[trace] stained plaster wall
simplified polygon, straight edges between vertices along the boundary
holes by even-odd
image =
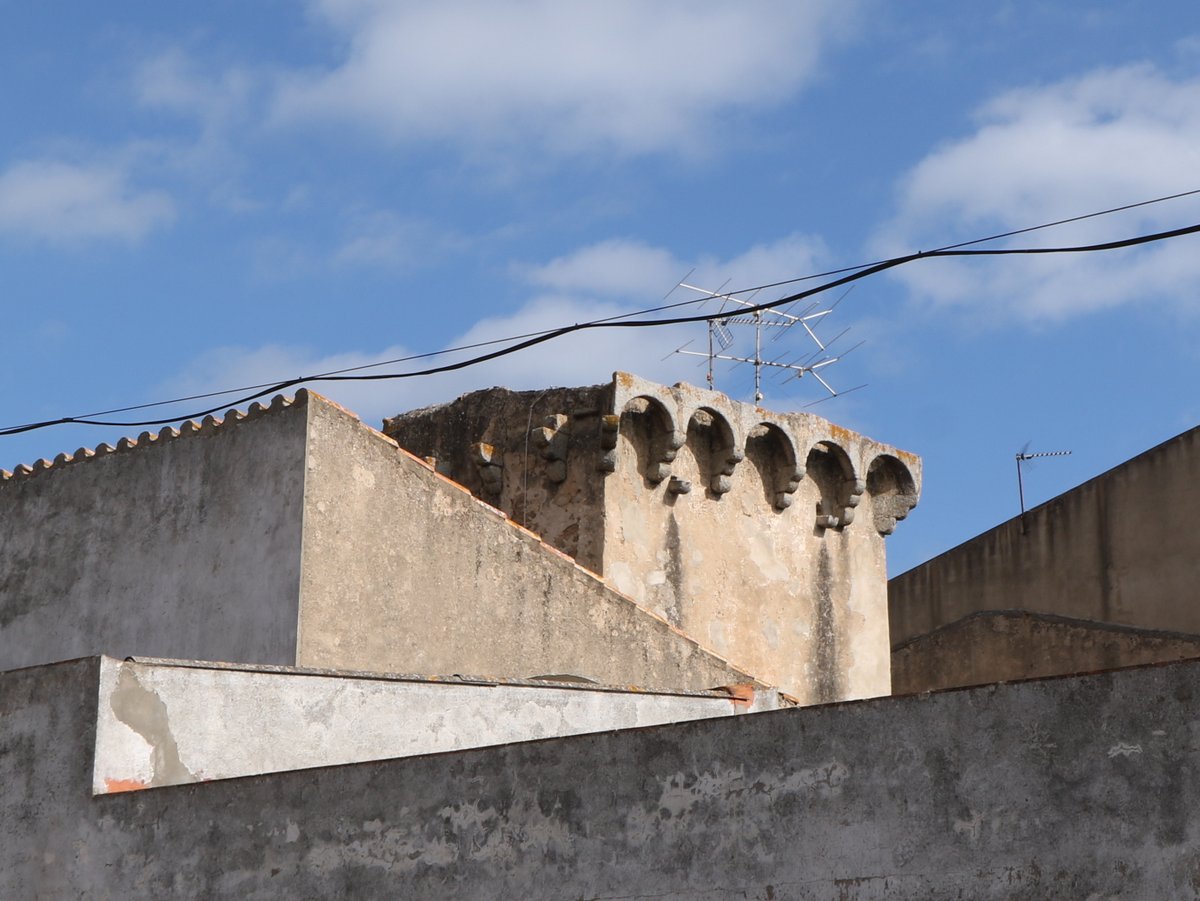
[[[980,611],[1017,609],[1142,628],[1200,634],[1200,478],[1200,429],[1192,429],[1025,513],[891,580],[888,588],[893,646]]]
[[[0,669],[97,653],[438,674],[463,672],[508,678],[571,672],[602,682],[670,689],[700,689],[752,680],[750,676],[699,646],[463,491],[328,400],[302,391],[295,402],[284,400],[165,431],[0,475]]]
[[[1140,629],[1022,611],[988,611],[975,614],[904,643],[892,652],[893,692],[898,694],[1070,673],[1079,673],[1151,663],[1200,658],[1200,636]]]
[[[183,434],[171,429],[122,441],[117,448],[86,449],[0,475],[0,670],[103,652],[284,664],[294,662],[300,563],[306,423],[305,405],[289,406],[280,397],[271,408],[186,425]]]
[[[917,458],[810,415],[774,413],[687,385],[662,386],[619,372],[609,385],[517,393],[496,389],[467,395],[456,402],[387,419],[384,430],[418,455],[433,457],[441,470],[516,517],[616,587],[718,653],[810,703],[888,693],[890,685],[884,536],[911,510],[920,492],[921,467]],[[837,516],[836,526],[818,525],[821,514]]]
[[[458,679],[433,680],[287,668],[272,671],[176,661],[120,661],[104,657],[99,671],[96,748],[92,790],[100,794],[337,764],[402,757],[535,739],[763,711],[781,706],[775,692],[649,693],[614,689],[594,685]]]
[[[88,660],[3,675],[0,684],[0,786],[7,814],[0,821],[0,897],[302,897],[775,899],[1012,898],[1182,898],[1200,892],[1200,719],[1200,664],[1190,663],[777,712],[103,796],[91,795],[91,753],[99,662]]]
[[[632,684],[655,689],[700,689],[750,680],[752,676],[689,639],[665,621],[650,614],[456,484],[332,404],[324,401],[311,405],[297,660],[299,665],[437,674],[462,673],[521,678],[550,674],[572,674],[608,684]]]
[[[718,651],[810,704],[886,694],[890,691],[884,534],[917,502],[921,473],[918,459],[808,414],[777,414],[684,384],[665,389],[619,373],[614,380],[614,409],[623,411],[617,466],[605,496],[605,574],[615,585]],[[667,412],[678,448],[662,480],[647,477],[661,451],[651,405]],[[878,494],[866,477],[873,463],[883,456],[910,479],[904,496]],[[840,525],[826,528],[817,523],[821,513],[837,515]],[[674,493],[672,479],[691,485],[688,493]],[[646,405],[640,430],[632,411]]]

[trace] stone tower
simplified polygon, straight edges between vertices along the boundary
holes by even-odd
[[[384,432],[458,482],[708,648],[809,704],[890,693],[890,655],[884,538],[918,501],[921,476],[920,459],[808,414],[776,413],[687,385],[661,386],[621,372],[607,385],[525,392],[491,389],[468,394],[451,403],[386,419]]]

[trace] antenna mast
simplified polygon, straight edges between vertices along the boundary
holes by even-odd
[[[815,303],[796,314],[783,310],[767,310],[753,309],[748,314],[739,311],[756,306],[751,299],[745,299],[680,282],[677,286],[693,291],[720,302],[719,313],[728,310],[729,315],[708,320],[708,352],[687,350],[687,343],[673,353],[707,358],[707,384],[710,389],[715,389],[714,362],[720,360],[754,365],[754,402],[759,405],[763,401],[762,382],[763,371],[773,369],[790,372],[795,379],[810,373],[833,397],[839,394],[821,374],[820,370],[837,362],[859,345],[835,356],[829,355],[829,347],[845,334],[847,329],[826,344],[818,337],[813,327],[832,312],[837,303],[827,309],[817,310]],[[775,329],[772,340],[777,340],[788,330],[797,326],[801,327],[818,349],[802,361],[784,361],[781,355],[773,359],[763,359],[763,330]],[[754,327],[754,352],[752,358],[727,352],[735,342],[730,327],[735,325],[748,325]]]
[[[1073,452],[1069,450],[1061,451],[1029,453],[1023,450],[1015,455],[1018,480],[1022,528],[1023,534],[1025,530],[1025,505],[1023,491],[1022,464],[1023,462],[1039,458],[1069,455]]]

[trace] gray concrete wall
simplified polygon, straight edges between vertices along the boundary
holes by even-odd
[[[97,662],[85,661],[0,677],[0,780],[6,807],[0,822],[0,897],[178,898],[379,897],[454,898],[894,899],[1184,898],[1200,889],[1200,737],[1200,665],[1189,663],[771,713],[105,796],[91,797],[91,719],[95,710]]]
[[[631,684],[654,689],[702,689],[751,679],[747,672],[708,651],[676,629],[605,585],[600,579],[408,453],[329,402],[313,400],[311,411],[305,502],[298,665],[431,674],[464,673],[519,678],[550,674],[572,674],[609,684]]]
[[[1022,520],[1013,519],[891,580],[889,593],[892,646],[978,611],[1019,609],[1144,628],[1200,634],[1200,478],[1200,429],[1193,429],[1034,509]]]
[[[280,668],[270,671],[176,661],[120,661],[104,657],[100,667],[93,792],[101,794],[362,761],[404,757],[543,738],[757,712],[782,706],[776,692],[653,693],[582,684],[473,681],[469,678],[434,680]]]
[[[713,650],[809,703],[885,694],[890,690],[884,538],[917,502],[921,476],[920,459],[808,414],[775,413],[688,385],[661,386],[621,372],[608,385],[518,393],[497,389],[473,393],[454,402],[388,419],[384,430],[416,454],[436,458],[438,468],[546,538],[620,590]]]
[[[899,645],[892,653],[893,693],[900,694],[1069,673],[1080,673],[1152,663],[1200,658],[1200,636],[1140,629],[1019,611],[989,611],[975,614]]]
[[[182,434],[170,429],[95,451],[83,450],[0,477],[0,670],[102,652],[122,656],[134,654],[267,663],[294,663],[307,411],[303,402],[287,407],[280,398],[270,409],[187,426]]]

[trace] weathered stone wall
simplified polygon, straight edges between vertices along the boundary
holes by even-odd
[[[606,485],[604,574],[613,584],[718,651],[810,704],[889,693],[890,689],[884,537],[917,501],[920,475],[919,460],[810,415],[774,413],[730,400],[723,395],[683,385],[665,388],[619,373],[614,380],[614,407],[621,415],[616,469]]]
[[[0,474],[0,670],[98,653],[145,655],[286,664],[294,662],[307,411],[304,402],[290,406],[280,397],[269,410],[256,405],[249,416],[234,412],[223,421],[210,417],[203,422],[123,441],[115,449],[103,446]]]
[[[521,678],[550,674],[574,674],[609,684],[633,684],[656,689],[702,689],[752,678],[623,596],[487,504],[330,403],[312,404],[306,484],[298,664],[307,666],[438,674],[456,673]]]
[[[468,677],[436,679],[288,668],[252,669],[231,665],[155,660],[120,661],[104,657],[99,674],[96,747],[92,791],[101,794],[315,767],[434,753],[520,741],[741,714],[787,706],[777,693],[768,691],[657,693],[593,685],[511,680],[485,682]]]
[[[1200,756],[1195,709],[1200,693],[1200,665],[1191,663],[802,709],[96,797],[89,792],[97,662],[90,660],[0,676],[0,784],[6,807],[0,822],[0,897],[178,898],[391,897],[474,899],[511,898],[841,899],[1186,898],[1200,892]]]
[[[542,391],[513,392],[499,387],[473,392],[452,403],[421,409],[385,420],[383,431],[416,456],[433,459],[436,470],[462,485],[592,571],[601,572],[604,536],[603,518],[587,513],[602,509],[606,482],[598,466],[598,449],[603,441],[603,414],[611,410],[611,385],[577,388],[552,388]]]
[[[900,694],[1069,673],[1082,673],[1142,664],[1200,658],[1200,636],[1140,629],[1019,611],[988,611],[977,613],[901,644],[892,654],[893,693]]]
[[[809,703],[884,694],[890,689],[884,540],[918,500],[921,473],[919,459],[807,414],[776,414],[686,385],[667,388],[618,372],[609,386],[516,393],[495,389],[464,396],[453,403],[387,419],[384,430],[416,454],[436,458],[439,468],[605,577],[611,584],[719,653]]]
[[[1152,449],[1062,495],[959,546],[891,580],[889,587],[890,622],[893,646],[979,611],[1018,609],[1143,628],[1200,634],[1200,478],[1200,429],[1193,429]]]

